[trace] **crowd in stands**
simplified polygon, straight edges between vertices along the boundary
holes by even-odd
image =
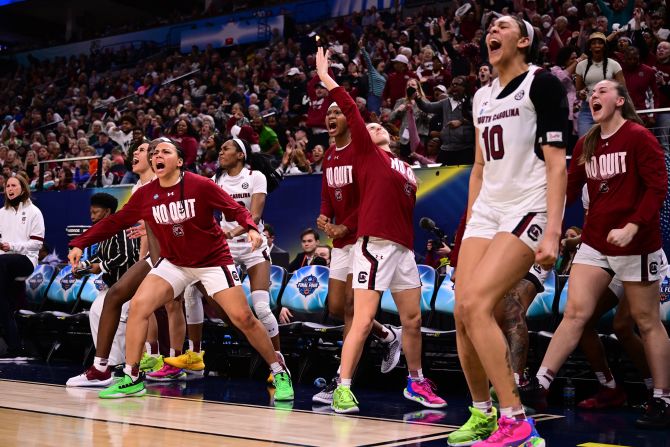
[[[46,165],[44,189],[62,190],[96,186],[98,162],[102,167],[102,185],[136,182],[129,169],[133,143],[166,135],[176,139],[185,148],[187,169],[210,177],[215,172],[220,142],[234,134],[253,142],[254,148],[272,156],[282,174],[319,173],[323,154],[329,144],[324,117],[331,100],[315,73],[315,35],[322,37],[334,55],[331,69],[337,80],[355,99],[367,120],[381,122],[395,138],[391,148],[410,164],[468,164],[473,160],[474,132],[470,99],[478,87],[495,77],[486,61],[485,30],[499,13],[520,14],[531,22],[542,42],[539,65],[552,70],[567,86],[575,135],[591,118],[584,101],[590,86],[604,77],[624,79],[638,109],[670,106],[670,48],[664,3],[658,0],[597,2],[571,1],[498,0],[491,11],[474,2],[409,10],[364,11],[317,27],[288,25],[283,36],[275,32],[267,44],[200,50],[194,47],[190,53],[170,52],[149,45],[46,61],[36,61],[0,76],[0,188],[10,176],[23,171],[34,189],[38,185],[38,161],[59,160]],[[649,127],[668,127],[670,113],[645,115]],[[67,162],[67,158],[100,155],[104,158]],[[667,149],[667,135],[658,133]]]

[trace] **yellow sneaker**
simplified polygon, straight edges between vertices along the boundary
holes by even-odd
[[[190,350],[188,350],[183,354],[176,357],[167,357],[163,359],[165,363],[172,366],[176,368],[193,371],[201,371],[205,369],[204,358],[205,351],[201,351],[197,353]]]

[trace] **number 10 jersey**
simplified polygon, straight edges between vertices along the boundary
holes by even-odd
[[[543,112],[537,110],[538,86],[533,84],[539,80],[538,74],[553,76],[538,68],[531,66],[528,72],[520,75],[503,88],[496,78],[493,83],[478,90],[473,98],[473,119],[478,132],[478,142],[484,159],[483,181],[480,193],[477,200],[498,211],[547,212],[546,198],[547,184],[544,158],[539,144],[548,144],[564,146],[564,135],[560,128],[556,131],[546,131],[546,125],[542,133],[538,128],[538,115]],[[560,101],[558,95],[541,93],[543,101]],[[553,106],[558,110],[562,105],[558,103]],[[536,91],[531,96],[531,87]]]

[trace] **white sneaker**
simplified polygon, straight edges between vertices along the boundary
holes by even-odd
[[[338,377],[336,376],[318,393],[313,396],[312,401],[316,403],[320,403],[328,405],[331,405],[333,401],[333,396],[334,392],[338,385],[338,380],[337,382]]]
[[[111,369],[108,366],[106,372],[102,372],[93,366],[91,366],[88,370],[81,374],[68,379],[65,386],[72,387],[106,387],[111,385],[114,379],[111,373]]]
[[[396,338],[388,344],[381,342],[385,349],[381,365],[381,373],[387,373],[396,367],[399,361],[402,345],[402,328],[396,328],[390,325],[385,325],[385,327],[393,333]]]

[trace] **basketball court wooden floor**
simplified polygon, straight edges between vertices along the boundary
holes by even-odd
[[[423,447],[446,446],[446,436],[467,418],[467,401],[461,386],[445,392],[450,406],[443,410],[428,410],[404,399],[398,390],[379,390],[361,386],[355,391],[362,404],[363,416],[336,416],[325,407],[312,407],[311,396],[315,390],[311,384],[296,384],[296,403],[272,407],[271,390],[256,380],[213,377],[183,383],[150,385],[145,397],[114,400],[100,400],[95,390],[65,388],[62,383],[77,371],[76,367],[38,364],[12,365],[0,364],[0,447],[56,446],[60,447],[99,446],[127,447],[144,446],[336,446]],[[637,412],[631,409],[594,413],[553,408],[550,414],[538,415],[538,428],[550,447],[576,446],[593,447],[615,446],[670,447],[670,431],[643,431],[633,428]]]

